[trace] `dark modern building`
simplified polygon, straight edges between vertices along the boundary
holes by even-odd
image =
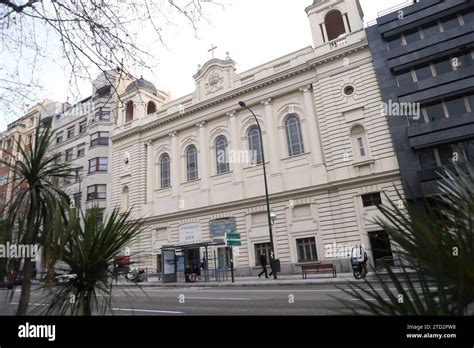
[[[437,173],[442,166],[451,167],[455,161],[462,166],[467,160],[474,164],[474,0],[425,0],[393,11],[378,18],[375,25],[367,27],[366,31],[384,104],[381,108],[386,114],[397,155],[406,195],[408,199],[416,199],[422,195],[436,192]]]

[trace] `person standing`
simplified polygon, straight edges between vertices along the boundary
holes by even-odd
[[[185,281],[186,283],[191,282],[193,282],[193,272],[190,266],[191,265],[187,265],[184,273],[185,275]]]
[[[267,269],[266,270],[267,260],[266,255],[267,254],[263,253],[262,254],[260,257],[260,262],[262,266],[263,269],[262,272],[258,274],[259,278],[260,278],[263,273],[265,273],[265,278],[268,278]]]

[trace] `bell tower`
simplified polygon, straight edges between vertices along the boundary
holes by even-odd
[[[314,46],[315,49],[337,39],[341,39],[364,29],[363,22],[363,12],[360,5],[359,0],[314,0],[312,5],[306,8],[306,12],[310,22]]]

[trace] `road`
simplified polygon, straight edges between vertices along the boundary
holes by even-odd
[[[115,288],[113,294],[113,311],[111,315],[250,315],[338,315],[344,306],[338,301],[330,296],[335,296],[355,301],[334,285],[301,285],[299,286],[289,286],[215,287],[188,287],[178,288],[153,287],[138,289]],[[18,290],[9,303],[5,303],[6,290],[0,290],[0,315],[13,315],[18,303],[19,293]],[[40,291],[33,291],[31,298],[31,308],[37,310],[43,308],[47,301]],[[341,284],[342,288],[348,288],[343,284]]]

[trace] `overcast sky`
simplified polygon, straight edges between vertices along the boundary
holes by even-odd
[[[166,48],[155,44],[150,45],[150,52],[159,58],[159,66],[151,72],[143,71],[139,68],[131,69],[138,77],[141,75],[155,84],[159,89],[170,92],[174,99],[194,91],[194,81],[192,76],[196,73],[199,64],[203,64],[212,57],[208,50],[212,44],[218,47],[215,51],[215,57],[223,59],[228,51],[231,57],[237,64],[237,73],[241,72],[302,48],[312,45],[311,33],[308,19],[304,10],[313,0],[221,0],[225,7],[206,5],[209,23],[201,22],[197,39],[189,26],[178,20],[175,25],[166,27],[164,33]],[[68,87],[68,76],[51,63],[43,65],[42,72],[44,89],[42,97],[65,102],[69,96],[69,102],[76,102],[77,96],[73,97]],[[367,22],[377,18],[377,13],[393,6],[406,2],[406,0],[360,0],[365,16],[363,21]],[[91,94],[91,86],[88,80],[80,85],[81,99]],[[7,122],[11,122],[22,115],[10,115],[0,121],[0,130],[5,130]],[[152,42],[154,38],[144,35],[144,42]]]

